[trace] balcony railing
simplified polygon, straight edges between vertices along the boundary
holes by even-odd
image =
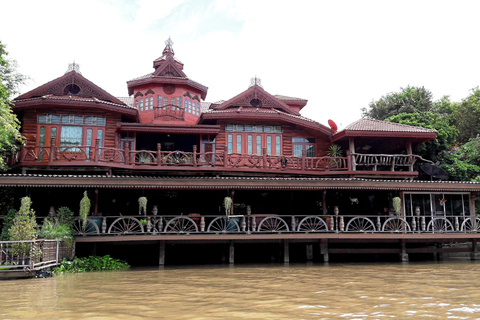
[[[173,105],[165,105],[167,106],[155,107],[154,114],[155,118],[161,118],[164,120],[184,120],[185,114],[185,112],[184,107],[177,106]]]
[[[75,235],[88,235],[92,236],[113,235],[166,234],[223,234],[228,233],[239,234],[262,233],[376,233],[432,234],[478,233],[480,229],[480,218],[467,216],[415,216],[405,217],[394,215],[313,215],[286,215],[264,214],[227,216],[190,214],[186,215],[132,216],[114,216],[89,218],[85,228],[78,218],[75,224]]]
[[[412,176],[413,172],[413,165],[417,159],[417,155],[395,155],[347,153],[346,157],[306,157],[305,152],[301,157],[291,156],[278,156],[268,155],[265,148],[261,155],[230,153],[225,149],[215,152],[197,152],[197,147],[193,145],[193,152],[177,151],[162,151],[159,144],[156,150],[130,150],[128,143],[123,149],[100,147],[97,139],[95,146],[47,146],[25,146],[18,155],[13,156],[8,162],[12,165],[18,163],[22,166],[69,166],[73,165],[117,167],[141,169],[170,170],[176,168],[183,170],[217,170],[294,173],[301,174],[334,175],[351,175],[360,173],[378,175]],[[55,144],[54,138],[51,144]]]

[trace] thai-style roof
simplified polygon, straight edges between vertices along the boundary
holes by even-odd
[[[70,98],[80,100],[84,99],[86,101],[90,99],[107,102],[118,106],[127,107],[122,101],[107,92],[86,78],[79,72],[77,68],[73,67],[71,71],[69,71],[62,76],[55,79],[19,96],[14,100],[17,102],[28,100],[33,100],[37,98],[44,99],[47,97],[50,99],[65,99]]]
[[[187,76],[183,71],[183,63],[182,63],[174,57],[174,52],[172,47],[173,43],[170,38],[165,42],[166,46],[162,56],[154,60],[153,65],[156,71],[127,81],[129,95],[132,95],[135,87],[142,85],[155,83],[162,84],[181,84],[192,87],[200,91],[202,99],[206,98],[208,87],[190,79]]]
[[[254,107],[260,109],[276,109],[284,112],[285,113],[299,116],[300,114],[289,106],[283,101],[270,94],[263,89],[260,85],[254,84],[248,88],[248,89],[232,98],[218,105],[214,105],[210,106],[215,110],[224,110],[229,108],[248,107]]]
[[[366,118],[363,118],[354,122],[333,136],[333,141],[339,140],[345,137],[356,137],[377,136],[380,132],[382,137],[396,137],[403,138],[408,137],[421,139],[423,141],[427,141],[435,138],[437,134],[437,131],[425,128],[414,126]]]

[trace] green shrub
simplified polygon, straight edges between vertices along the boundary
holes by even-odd
[[[123,270],[131,268],[129,267],[131,266],[127,263],[118,259],[113,259],[108,255],[101,257],[94,257],[92,256],[83,258],[65,259],[61,262],[60,266],[54,269],[53,272],[56,274],[71,273],[79,273],[95,271]]]
[[[48,239],[65,241],[70,247],[73,246],[74,238],[73,234],[73,230],[70,226],[63,224],[58,223],[60,222],[52,222],[47,219],[45,219],[41,229],[39,230],[38,235],[41,238]]]

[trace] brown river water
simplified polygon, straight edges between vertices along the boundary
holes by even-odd
[[[62,275],[48,278],[0,281],[0,319],[392,319],[480,319],[480,262],[462,261],[445,262],[411,263],[372,263],[276,265],[194,266],[168,267],[152,269],[133,269],[125,271]]]

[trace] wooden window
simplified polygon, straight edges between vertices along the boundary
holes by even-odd
[[[233,153],[233,136],[232,134],[228,134],[227,139],[227,152],[230,153],[228,154]]]
[[[162,105],[162,95],[157,95],[157,107],[161,107]]]
[[[140,99],[140,111],[143,111],[144,102],[143,99],[144,98]]]
[[[256,153],[257,155],[261,155],[262,153],[262,137],[261,135],[257,135],[256,138]]]
[[[253,137],[250,133],[248,136],[247,134],[247,152],[248,154],[252,154],[253,152]]]
[[[241,155],[242,151],[242,136],[243,135],[239,134],[236,137],[236,153],[240,153]]]
[[[297,157],[301,157],[304,150],[306,153],[306,157],[315,157],[315,138],[300,138],[296,137],[298,138],[292,138],[293,146],[293,150],[294,154],[293,155]]]
[[[149,99],[149,104],[150,108],[148,109],[153,110],[153,97],[152,95]]]

